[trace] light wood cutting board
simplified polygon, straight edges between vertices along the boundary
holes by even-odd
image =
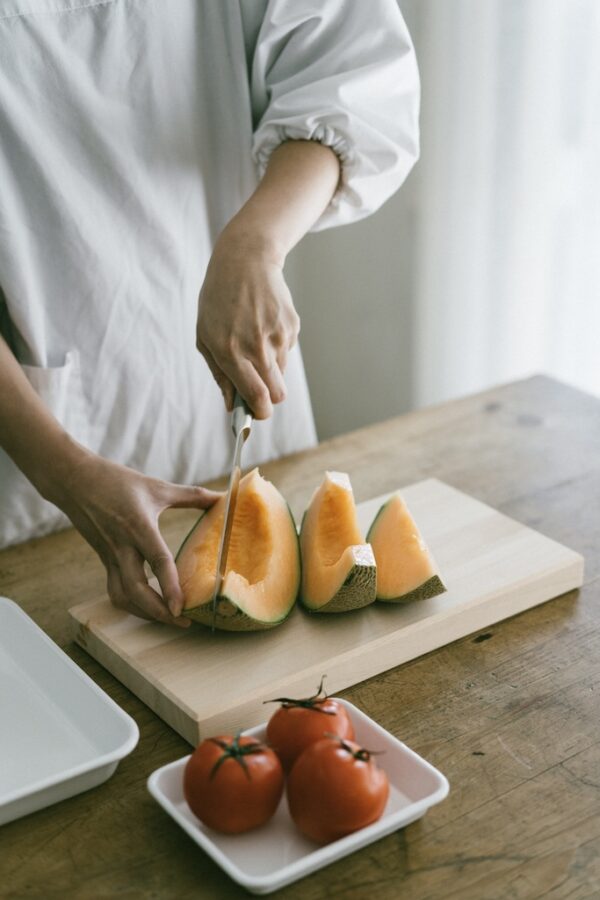
[[[275,696],[305,696],[315,692],[322,674],[327,674],[327,692],[333,693],[577,587],[583,583],[583,558],[573,551],[438,480],[429,479],[401,490],[437,562],[448,592],[430,600],[395,606],[378,603],[353,613],[310,616],[297,607],[285,624],[267,632],[231,634],[211,631],[195,624],[187,631],[141,620],[113,608],[107,599],[91,600],[70,609],[75,640],[193,745],[208,735],[233,732],[262,722],[273,710],[262,702]],[[388,494],[358,505],[359,519],[365,532]]]

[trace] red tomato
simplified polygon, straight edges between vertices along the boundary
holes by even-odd
[[[187,762],[184,773],[184,796],[192,812],[206,825],[220,832],[231,834],[241,833],[262,825],[274,814],[283,793],[284,776],[280,761],[274,752],[254,738],[247,736],[220,736],[204,740],[197,748]]]
[[[293,764],[300,754],[311,744],[327,735],[334,735],[351,740],[355,737],[353,726],[346,708],[338,701],[325,695],[322,689],[323,679],[317,693],[312,697],[298,700],[287,698],[276,698],[283,704],[272,716],[267,726],[267,740],[279,757],[287,774],[290,770]]]
[[[287,781],[287,795],[291,817],[301,832],[318,843],[327,843],[345,836],[378,820],[384,811],[389,794],[389,784],[385,772],[377,766],[369,752],[353,741],[330,738],[324,738],[308,747],[297,760],[292,769]]]

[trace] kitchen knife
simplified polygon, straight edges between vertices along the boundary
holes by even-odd
[[[226,568],[229,545],[233,523],[241,473],[241,459],[242,449],[251,431],[252,421],[252,413],[240,395],[236,391],[232,415],[232,428],[235,439],[235,446],[232,466],[227,495],[224,518],[217,559],[216,577],[212,601],[212,632],[215,628],[217,601],[221,590]]]

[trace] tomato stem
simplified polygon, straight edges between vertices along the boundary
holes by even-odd
[[[329,696],[323,687],[324,681],[326,676],[323,674],[318,690],[316,694],[310,697],[299,699],[283,697],[275,698],[262,702],[265,703],[278,702],[282,704],[283,708],[303,708],[312,709],[317,712],[332,716],[336,716],[336,711],[323,709],[319,704],[325,703]]]
[[[354,759],[361,761],[368,762],[372,756],[384,753],[386,751],[378,751],[370,750],[361,747],[355,750],[342,738],[338,735],[331,733],[325,733],[324,736],[338,741],[341,747],[353,756]]]
[[[212,779],[218,770],[225,761],[230,758],[235,760],[243,769],[248,779],[251,780],[251,776],[244,756],[262,752],[268,749],[266,745],[260,742],[251,744],[240,744],[240,740],[241,732],[238,732],[230,744],[217,738],[208,739],[223,750],[222,754],[212,767],[209,777]]]

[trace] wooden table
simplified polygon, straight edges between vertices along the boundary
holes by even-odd
[[[349,471],[359,501],[425,477],[436,476],[579,551],[587,557],[585,587],[363,683],[343,694],[444,772],[452,785],[448,799],[417,823],[278,893],[287,900],[454,898],[464,900],[548,897],[554,899],[600,897],[600,401],[543,376],[371,426],[263,467],[299,513],[326,467]],[[15,898],[227,898],[249,896],[226,877],[149,798],[144,783],[151,770],[188,752],[188,745],[68,638],[67,608],[104,590],[103,569],[78,534],[69,531],[0,552],[0,592],[16,600],[139,724],[142,739],[107,784],[0,829],[0,897]],[[191,513],[171,510],[163,519],[167,539],[179,534]]]

